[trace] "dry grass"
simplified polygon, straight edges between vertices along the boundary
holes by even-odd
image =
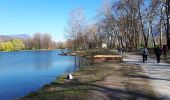
[[[98,63],[91,66],[88,66],[81,69],[78,72],[74,73],[74,79],[70,81],[66,80],[66,76],[62,76],[52,83],[43,87],[42,89],[23,98],[21,99],[24,100],[139,100],[137,99],[144,100],[149,100],[153,99],[155,100],[157,99],[148,80],[146,79],[142,69],[141,68],[136,66],[132,66],[122,63],[114,63],[108,62],[110,63]]]

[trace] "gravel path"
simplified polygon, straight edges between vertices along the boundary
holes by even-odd
[[[122,60],[130,64],[137,65],[141,66],[144,70],[153,87],[155,92],[164,100],[170,100],[170,64],[169,64],[162,62],[158,64],[157,62],[156,64],[156,60],[149,58],[147,63],[142,63],[142,57],[138,55],[134,55],[126,54],[126,57]]]

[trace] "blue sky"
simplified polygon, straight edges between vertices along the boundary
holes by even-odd
[[[32,35],[37,32],[42,32],[42,33],[46,32],[50,33],[55,41],[64,41],[65,37],[65,33],[64,28],[67,24],[68,19],[70,12],[76,8],[80,7],[83,8],[87,19],[92,21],[93,20],[95,15],[96,15],[96,11],[102,4],[102,0],[0,0],[0,34],[2,35],[23,34],[27,34]]]

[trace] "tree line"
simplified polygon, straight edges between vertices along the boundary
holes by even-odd
[[[32,38],[25,40],[24,39],[24,43],[26,47],[26,49],[30,50],[34,50],[47,49],[51,50],[52,49],[56,49],[57,46],[55,41],[52,41],[52,38],[50,34],[48,33],[35,33]]]
[[[26,47],[25,46],[22,40],[20,39],[13,39],[13,40],[5,42],[0,43],[0,51],[15,51],[22,50]]]
[[[109,49],[110,48],[111,49],[117,47],[132,48],[136,49],[142,46],[143,47],[154,47],[154,46],[159,44],[161,47],[163,44],[167,44],[167,45],[170,50],[170,34],[169,30],[170,8],[170,0],[115,0],[104,0],[103,4],[98,11],[96,16],[95,17],[95,22],[88,22],[85,17],[84,13],[82,9],[76,9],[71,12],[69,17],[68,24],[65,29],[67,34],[66,35],[67,40],[66,43],[67,47],[75,50],[78,49],[86,49],[101,48],[103,43],[106,43]]]
[[[45,50],[49,49],[47,50],[56,49],[57,47],[57,45],[55,41],[52,41],[51,35],[47,33],[35,33],[31,38],[23,40],[24,39],[13,39],[6,41],[2,41],[1,39],[0,44],[0,51],[12,51],[27,50],[36,50],[47,49]]]

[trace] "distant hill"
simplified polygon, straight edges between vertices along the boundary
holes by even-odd
[[[26,34],[19,34],[15,35],[7,35],[10,37],[15,38],[26,39],[30,38],[30,36]]]
[[[25,40],[31,38],[29,35],[25,34],[17,34],[15,35],[0,35],[0,39],[4,41],[7,41],[13,39],[20,39]]]

